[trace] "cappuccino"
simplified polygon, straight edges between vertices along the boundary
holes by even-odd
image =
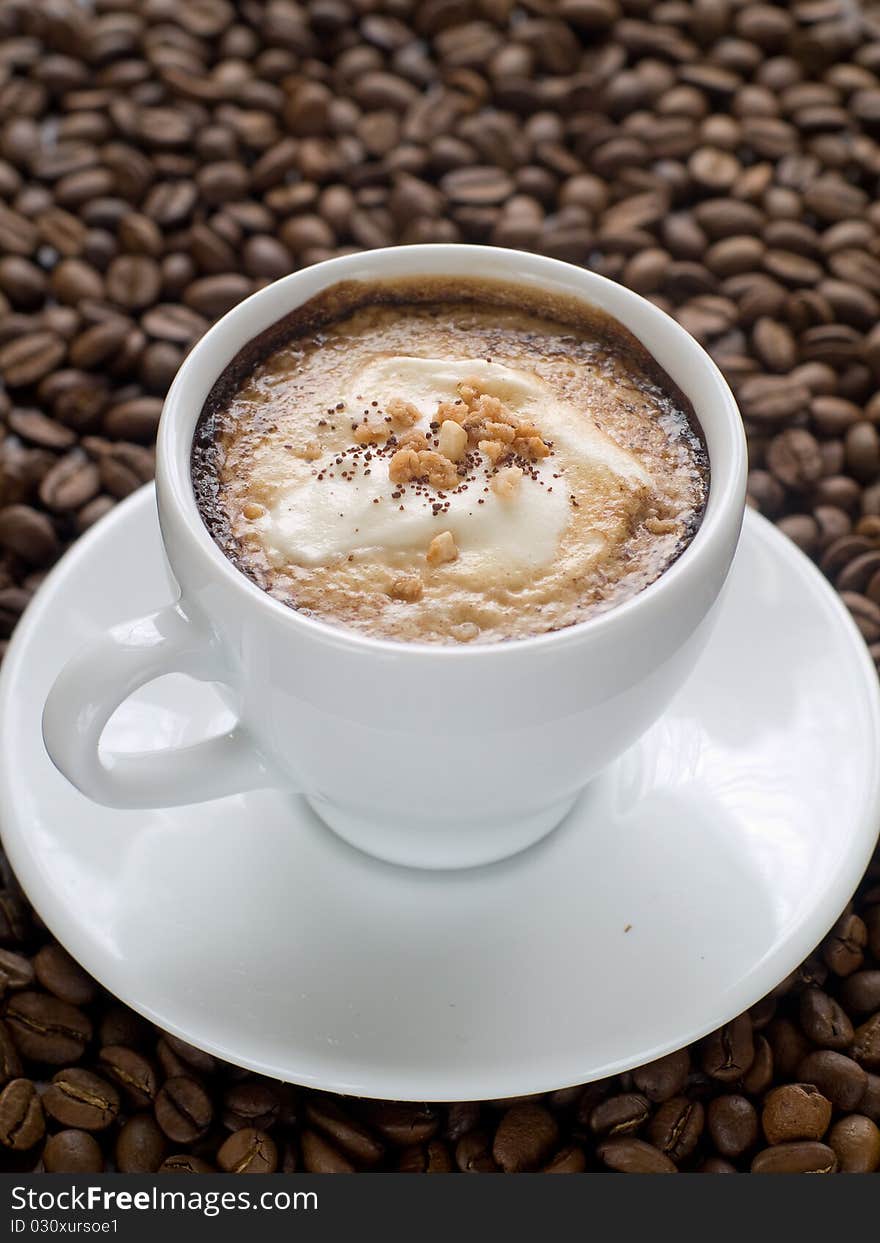
[[[657,579],[683,551],[699,527],[709,488],[708,458],[691,405],[641,344],[618,322],[587,305],[499,282],[428,279],[380,284],[345,283],[306,304],[242,351],[214,386],[200,418],[193,447],[192,478],[202,518],[223,552],[259,587],[302,614],[378,637],[434,643],[492,642],[538,635],[577,624],[624,601]]]

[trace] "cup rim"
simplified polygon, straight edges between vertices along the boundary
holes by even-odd
[[[430,654],[443,659],[504,658],[505,654],[565,646],[597,637],[662,608],[676,595],[687,595],[719,553],[730,559],[731,525],[738,534],[745,502],[747,450],[742,418],[728,384],[707,352],[676,320],[641,295],[593,271],[554,258],[506,248],[462,243],[430,243],[377,249],[336,257],[294,272],[253,293],[222,316],[199,340],[182,364],[165,399],[157,437],[156,484],[164,535],[165,520],[174,515],[206,569],[292,627],[304,628],[316,639],[346,647],[359,646],[399,658]],[[606,611],[556,630],[492,643],[452,644],[402,640],[376,636],[303,614],[264,591],[235,566],[214,541],[198,509],[191,474],[191,453],[194,433],[205,399],[217,378],[247,342],[319,292],[343,280],[386,279],[453,274],[460,274],[542,289],[557,288],[611,314],[656,357],[632,321],[639,318],[666,337],[699,373],[700,398],[686,385],[678,384],[693,405],[705,435],[710,470],[709,494],[702,521],[686,548],[651,584]],[[726,439],[724,460],[717,461],[709,439]],[[711,438],[700,408],[710,408],[715,424]],[[283,303],[264,321],[258,314],[272,302]],[[219,345],[224,354],[219,366],[210,358]],[[669,360],[657,360],[667,373]],[[389,265],[404,271],[382,271]]]

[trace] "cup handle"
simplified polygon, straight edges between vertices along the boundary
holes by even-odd
[[[277,779],[256,749],[247,731],[239,722],[230,732],[195,744],[148,753],[99,755],[99,741],[109,719],[123,701],[148,682],[168,672],[183,672],[201,680],[227,680],[216,638],[190,619],[179,602],[144,617],[117,625],[75,657],[62,670],[48,694],[42,717],[43,741],[54,764],[77,789],[97,803],[120,809],[155,808],[193,803],[276,784]]]

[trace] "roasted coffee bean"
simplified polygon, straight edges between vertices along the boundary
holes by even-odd
[[[809,1054],[799,1063],[797,1074],[802,1083],[814,1085],[836,1108],[847,1111],[857,1109],[867,1086],[867,1075],[862,1066],[846,1055],[833,1051],[820,1050]]]
[[[661,1103],[681,1093],[685,1086],[690,1072],[690,1057],[687,1050],[679,1050],[633,1071],[633,1084],[650,1102]]]
[[[836,1173],[838,1166],[837,1158],[834,1151],[826,1144],[810,1141],[786,1143],[764,1149],[755,1156],[751,1164],[751,1172],[758,1174],[823,1174]]]
[[[880,1070],[880,1010],[861,1024],[855,1029],[852,1047],[852,1056],[861,1065],[867,1069],[874,1071]]]
[[[86,1132],[77,1130],[63,1130],[53,1135],[47,1140],[43,1153],[43,1162],[45,1170],[50,1173],[101,1173],[104,1169],[104,1159],[100,1148],[94,1137]]]
[[[10,950],[0,949],[0,995],[5,992],[29,988],[34,980],[34,969],[30,960],[23,955]]]
[[[773,1080],[774,1070],[774,1063],[773,1052],[767,1039],[761,1035],[757,1035],[755,1042],[755,1056],[749,1071],[742,1077],[741,1084],[744,1091],[751,1095],[760,1097],[769,1087]]]
[[[70,448],[76,441],[76,435],[73,430],[58,423],[38,410],[33,409],[13,408],[7,418],[7,426],[23,440],[47,449],[62,450]]]
[[[10,388],[21,388],[35,384],[60,364],[66,354],[66,342],[54,333],[47,331],[37,331],[13,339],[0,347],[0,376]]]
[[[45,1123],[43,1111],[35,1084],[28,1079],[18,1078],[7,1083],[0,1094],[0,1142],[6,1149],[21,1150],[29,1149],[42,1139],[45,1131]]]
[[[759,1131],[757,1114],[753,1104],[745,1096],[733,1094],[717,1097],[709,1101],[707,1108],[707,1123],[709,1134],[716,1150],[723,1157],[735,1159],[740,1157],[757,1143]]]
[[[872,1120],[860,1114],[852,1114],[838,1120],[831,1129],[827,1139],[828,1144],[835,1153],[840,1171],[844,1173],[871,1173],[880,1168],[880,1130]]]
[[[589,1117],[590,1130],[597,1136],[612,1136],[636,1133],[651,1118],[651,1107],[646,1096],[633,1093],[625,1093],[607,1099],[596,1105]]]
[[[167,1147],[166,1139],[152,1115],[147,1113],[140,1113],[129,1118],[120,1129],[115,1146],[115,1154],[116,1166],[121,1173],[139,1174],[156,1173],[163,1161]]]
[[[452,1157],[448,1147],[444,1141],[435,1139],[424,1145],[407,1147],[402,1150],[397,1166],[398,1172],[435,1174],[453,1173],[454,1169]],[[570,1172],[566,1170],[549,1171],[545,1168],[544,1172]],[[282,1172],[293,1172],[285,1169]]]
[[[801,1062],[810,1051],[811,1045],[799,1027],[786,1018],[779,1018],[772,1021],[767,1030],[767,1039],[772,1052],[773,1062],[777,1075],[786,1078],[794,1077]]]
[[[808,988],[801,994],[799,1011],[800,1023],[804,1032],[813,1043],[822,1047],[835,1050],[843,1050],[849,1047],[853,1039],[853,1026],[842,1007],[832,998],[817,988]]]
[[[108,1006],[101,1016],[98,1025],[98,1045],[103,1048],[126,1045],[139,1050],[145,1048],[154,1036],[154,1029],[136,1013],[120,1003],[116,1003]]]
[[[604,1139],[597,1145],[596,1154],[608,1168],[620,1173],[649,1173],[653,1174],[676,1173],[677,1168],[670,1158],[654,1146],[637,1138],[627,1136]]]
[[[648,1132],[651,1143],[678,1165],[692,1154],[700,1140],[705,1122],[705,1111],[701,1103],[682,1096],[672,1098],[659,1106],[651,1121]]]
[[[95,497],[101,486],[100,474],[97,466],[80,449],[74,449],[57,463],[42,479],[38,496],[46,508],[54,512],[79,509]]]
[[[162,303],[145,312],[141,320],[142,325],[148,335],[161,341],[189,345],[204,333],[208,326],[208,321],[191,308],[173,303]],[[2,351],[0,351],[0,374],[2,374]]]
[[[440,1127],[440,1116],[438,1110],[428,1105],[413,1105],[389,1102],[375,1102],[367,1105],[365,1117],[371,1127],[377,1131],[391,1143],[401,1145],[424,1144],[436,1135]]]
[[[119,315],[100,320],[84,330],[71,343],[69,349],[69,360],[72,367],[88,371],[101,366],[119,355],[131,326],[128,320]]]
[[[60,546],[54,527],[46,515],[26,505],[18,504],[8,506],[0,511],[0,547],[16,555],[32,565],[44,565],[56,557]]]
[[[841,985],[839,994],[842,1002],[853,1014],[861,1015],[880,1010],[880,970],[876,969],[860,970],[846,978]],[[2,955],[0,955],[0,970],[2,970]]]
[[[712,1034],[703,1043],[701,1064],[706,1074],[720,1082],[733,1082],[741,1078],[749,1069],[754,1058],[754,1043],[751,1022],[747,1015],[741,1015]]]
[[[30,922],[26,907],[17,895],[6,890],[0,890],[0,945],[11,947],[22,946],[29,934],[30,928]]]
[[[174,1054],[181,1061],[194,1070],[204,1074],[212,1074],[216,1069],[217,1065],[216,1060],[213,1056],[173,1035],[166,1033],[161,1040]]]
[[[166,1078],[183,1077],[189,1077],[190,1069],[168,1042],[167,1036],[162,1036],[156,1044],[156,1055],[161,1071]]]
[[[59,302],[75,307],[85,300],[90,299],[98,301],[104,297],[104,281],[100,272],[80,258],[64,258],[53,270],[50,283],[52,292]]]
[[[178,1143],[191,1144],[205,1134],[212,1120],[213,1110],[210,1097],[195,1079],[185,1076],[176,1076],[167,1080],[157,1094],[154,1107],[156,1120],[164,1133],[169,1139]]]
[[[278,1156],[276,1144],[269,1134],[256,1128],[244,1128],[231,1134],[217,1152],[217,1161],[220,1169],[227,1173],[244,1174],[270,1174],[276,1171],[278,1164]]]
[[[84,1069],[75,1067],[57,1072],[42,1098],[44,1108],[53,1118],[64,1126],[91,1131],[103,1130],[113,1122],[119,1113],[119,1095],[114,1086],[96,1075]]]
[[[734,1174],[738,1172],[736,1166],[726,1159],[718,1157],[707,1157],[697,1168],[697,1173],[714,1174]]]
[[[306,1130],[301,1135],[300,1139],[304,1169],[310,1173],[354,1173],[356,1167],[329,1141],[317,1132]]]
[[[583,1149],[576,1145],[570,1145],[558,1151],[549,1163],[543,1166],[541,1172],[552,1174],[575,1174],[584,1172],[587,1167],[586,1155]]]
[[[155,439],[163,404],[160,398],[148,396],[139,396],[110,405],[104,416],[103,427],[105,434],[115,439],[152,443]]]
[[[359,1164],[369,1167],[375,1165],[381,1160],[384,1150],[383,1145],[373,1136],[369,1130],[352,1117],[330,1097],[315,1097],[306,1104],[305,1116],[310,1124],[328,1137],[336,1148]]]
[[[191,283],[183,292],[183,298],[185,305],[194,311],[208,318],[215,318],[225,313],[253,291],[253,283],[246,277],[233,272],[214,276],[208,276]]]
[[[22,1066],[19,1054],[6,1023],[0,1020],[0,1086],[20,1076],[22,1072]]]
[[[536,1103],[523,1103],[512,1106],[503,1116],[496,1132],[492,1151],[494,1159],[504,1172],[520,1172],[537,1168],[547,1159],[559,1140],[559,1130],[557,1122],[545,1107]]]
[[[279,1115],[280,1105],[277,1093],[270,1084],[257,1080],[248,1080],[233,1085],[224,1093],[223,1104],[224,1108],[223,1123],[230,1130],[237,1130],[250,1125],[265,1129],[271,1126]]]
[[[141,310],[156,302],[161,294],[162,280],[160,268],[154,259],[145,254],[122,254],[113,259],[108,268],[106,276],[106,294],[109,299],[127,310]]]
[[[767,465],[776,478],[787,487],[796,490],[804,489],[817,482],[822,475],[823,467],[818,442],[807,430],[799,428],[792,428],[781,433],[772,440],[767,450]]]
[[[110,1045],[101,1049],[98,1056],[98,1068],[111,1079],[122,1091],[127,1100],[136,1108],[143,1109],[152,1105],[159,1091],[159,1079],[154,1065],[138,1051],[122,1046]]]
[[[67,1002],[37,992],[25,991],[13,995],[7,1007],[6,1023],[13,1040],[22,1055],[36,1062],[59,1065],[75,1062],[82,1056],[92,1036],[92,1024],[83,1012]]]
[[[835,975],[844,976],[850,975],[861,967],[864,960],[864,949],[867,943],[867,932],[864,922],[854,914],[846,914],[836,923],[823,945],[823,956],[825,961]]]
[[[771,1145],[796,1140],[819,1140],[825,1133],[831,1120],[832,1104],[812,1083],[782,1085],[770,1092],[765,1099],[761,1119],[764,1134]]]
[[[491,1138],[482,1130],[472,1130],[461,1138],[456,1145],[454,1154],[456,1166],[461,1173],[475,1174],[500,1172],[491,1152]]]
[[[447,1110],[446,1123],[442,1133],[450,1142],[454,1143],[468,1133],[478,1127],[480,1119],[480,1108],[478,1104],[473,1102],[462,1102],[464,1103],[450,1105]]]

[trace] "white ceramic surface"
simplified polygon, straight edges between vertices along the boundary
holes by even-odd
[[[343,844],[294,796],[262,791],[186,808],[125,812],[96,807],[53,769],[40,740],[40,702],[60,667],[75,651],[130,612],[171,599],[150,490],[130,499],[76,545],[43,587],[18,628],[0,674],[0,809],[4,844],[20,880],[55,935],[109,989],[167,1029],[221,1057],[279,1077],[337,1091],[411,1099],[488,1098],[552,1089],[634,1066],[694,1039],[757,1001],[813,949],[846,903],[870,856],[878,828],[878,689],[874,668],[843,606],[810,562],[764,521],[749,512],[721,618],[690,681],[655,726],[595,781],[564,823],[538,846],[500,864],[458,872],[415,871],[382,864]],[[110,724],[108,744],[125,751],[188,742],[229,726],[232,716],[212,689],[173,676],[131,697]]]
[[[97,802],[123,808],[170,806],[267,786],[301,791],[341,836],[386,860],[427,867],[473,866],[505,857],[538,840],[560,820],[588,781],[651,725],[687,677],[710,632],[739,534],[745,496],[746,452],[741,419],[727,385],[706,353],[676,322],[638,295],[593,273],[545,257],[488,247],[431,244],[367,252],[317,265],[275,283],[231,310],[190,352],[167,398],[158,439],[157,488],[163,542],[182,597],[164,610],[141,596],[148,615],[125,623],[78,652],[50,692],[43,723],[46,746],[61,771]],[[227,560],[205,530],[195,502],[190,473],[191,446],[197,417],[217,376],[244,345],[302,302],[341,280],[391,279],[420,274],[504,279],[586,300],[611,313],[636,334],[692,401],[705,434],[711,465],[710,497],[702,524],[680,559],[649,588],[604,615],[565,630],[507,644],[442,646],[384,641],[306,618],[263,593]],[[175,670],[224,683],[239,721],[213,743],[147,759],[97,751],[104,724],[124,697],[158,675]]]

